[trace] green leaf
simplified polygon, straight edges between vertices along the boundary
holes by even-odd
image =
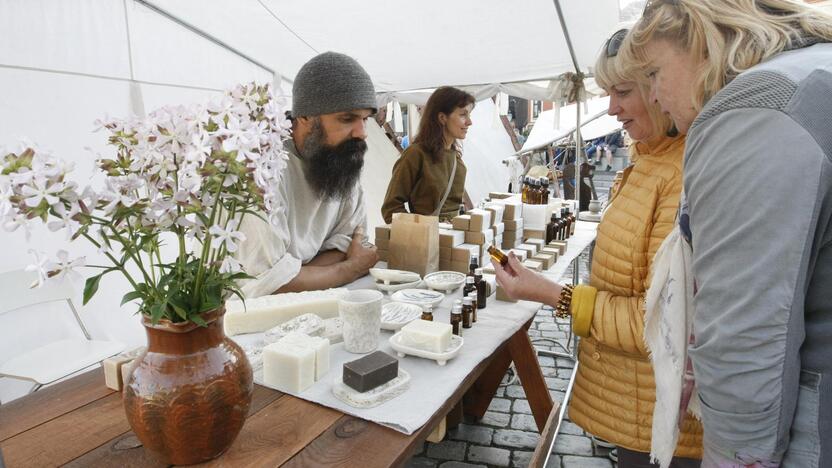
[[[142,298],[144,294],[142,291],[137,290],[135,291],[131,291],[124,295],[122,299],[121,304],[122,305],[126,304],[126,303],[136,299]]]
[[[83,305],[86,305],[93,296],[97,291],[99,286],[100,281],[104,273],[91,277],[86,280],[84,289],[83,294]]]
[[[162,318],[164,310],[166,306],[165,302],[154,304],[151,308],[151,323],[156,324]]]
[[[195,314],[190,317],[191,321],[196,324],[202,327],[206,327],[208,325],[207,324],[199,314]]]

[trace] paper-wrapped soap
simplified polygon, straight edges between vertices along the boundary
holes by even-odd
[[[398,376],[398,360],[391,356],[381,351],[376,351],[355,361],[344,363],[343,368],[343,383],[361,393],[366,392],[384,384],[392,380]]]

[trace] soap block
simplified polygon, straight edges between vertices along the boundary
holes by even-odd
[[[529,259],[523,262],[524,267],[525,266],[529,269],[538,272],[542,271],[543,265],[543,263],[535,260]]]
[[[516,248],[514,248],[509,251],[512,252],[518,257],[521,262],[529,258],[529,253],[527,250],[523,250],[519,248],[519,246]]]
[[[398,360],[391,356],[381,351],[376,351],[357,360],[344,363],[343,368],[343,383],[359,392],[363,393],[380,386],[394,379],[398,376]]]
[[[543,252],[539,252],[538,254],[532,257],[532,260],[539,261],[543,263],[543,268],[547,270],[553,266],[555,262],[555,257],[549,254]]]
[[[329,318],[338,316],[338,301],[349,293],[346,288],[334,288],[328,290],[278,294],[246,299],[245,304],[238,300],[230,300],[226,302],[226,313],[224,319],[225,331],[227,335],[235,335],[244,333],[263,332],[303,314],[310,313],[316,314],[322,318]]]
[[[504,240],[503,234],[498,235],[500,236],[495,236],[493,241],[492,244],[496,246],[497,245],[502,245],[502,244]]]
[[[503,221],[522,221],[522,203],[514,201],[507,201],[503,203],[505,208],[504,207]]]
[[[387,262],[389,257],[389,250],[385,249],[377,249],[376,253],[379,259],[379,261]]]
[[[470,221],[468,231],[481,232],[491,227],[492,225],[492,212],[487,210],[479,209],[473,209],[467,212],[470,217]]]
[[[389,239],[391,232],[391,225],[384,225],[375,227],[375,242],[378,246],[378,239]]]
[[[501,244],[500,243],[502,250],[511,250],[515,248],[521,244],[521,240],[505,240],[505,238]]]
[[[508,296],[505,291],[502,287],[498,285],[497,287],[496,294],[496,299],[500,301],[509,302],[519,302],[515,299],[513,299]]]
[[[558,249],[553,248],[549,247],[543,247],[545,248],[541,249],[541,253],[546,253],[554,256],[555,263],[559,257],[560,253]]]
[[[505,232],[512,231],[523,231],[523,221],[521,217],[520,219],[508,220],[504,220],[503,222],[505,226]]]
[[[484,208],[492,212],[492,225],[502,222],[504,215],[505,209],[505,205],[500,203],[489,203],[484,206]]]
[[[452,224],[448,222],[439,222],[437,225],[439,230],[450,230],[454,229]]]
[[[494,233],[495,238],[504,234],[505,230],[505,224],[501,222],[496,224],[491,228]]]
[[[465,231],[465,244],[487,245],[491,245],[494,240],[494,232],[490,229],[483,231]]]
[[[439,257],[440,261],[442,260],[451,261],[452,259],[452,247],[440,247],[439,250]]]
[[[440,272],[441,271],[452,271],[452,261],[450,260],[444,259],[440,257],[438,267]]]
[[[523,204],[523,213],[522,217],[524,221],[524,226],[527,228],[540,230],[544,229],[548,221],[549,221],[546,216],[547,212],[547,205],[541,205]]]
[[[388,238],[378,238],[375,240],[375,244],[377,248],[377,249],[388,250],[389,250],[390,239]]]
[[[297,394],[311,387],[315,380],[315,370],[316,352],[313,348],[285,342],[282,340],[266,346],[263,350],[263,381],[269,386],[285,392]]]
[[[447,266],[449,267],[445,270],[468,274],[469,270],[470,262],[459,262],[453,261]]]
[[[524,235],[524,230],[518,231],[507,231],[503,233],[503,240],[512,242],[517,241],[522,241],[519,243],[523,243]]]
[[[473,244],[464,243],[452,248],[451,260],[455,262],[463,262],[470,263],[471,256],[475,254],[479,255],[481,249],[479,245]]]
[[[557,241],[553,241],[548,244],[549,247],[558,249],[560,255],[564,255],[567,249],[567,242],[558,240]]]
[[[469,215],[458,215],[451,220],[453,229],[457,230],[468,231],[471,218]]]
[[[320,378],[328,372],[330,365],[330,342],[327,338],[309,336],[303,333],[291,332],[283,337],[280,341],[288,344],[292,344],[303,347],[307,347],[315,351],[315,381],[320,380]]]
[[[534,239],[545,240],[545,230],[541,230],[535,229],[524,228],[524,236],[527,240]]]
[[[102,363],[105,379],[105,385],[109,388],[116,391],[121,391],[123,379],[122,376],[122,368],[125,364],[129,364],[135,358],[118,355],[105,359]]]
[[[323,329],[319,332],[319,336],[328,340],[331,345],[343,342],[343,323],[342,319],[338,317],[323,320],[324,324]]]
[[[464,243],[465,239],[465,231],[459,230],[439,230],[439,243],[440,247],[454,247]]]
[[[535,245],[537,248],[538,252],[546,246],[545,240],[541,239],[534,238],[530,238],[525,242],[528,244]]]
[[[525,250],[528,252],[528,257],[531,257],[537,254],[538,250],[538,246],[532,244],[526,243],[522,243],[518,248],[518,249]]]
[[[404,326],[401,330],[401,343],[406,346],[437,353],[443,353],[450,345],[452,329],[451,324],[434,321],[416,320]]]

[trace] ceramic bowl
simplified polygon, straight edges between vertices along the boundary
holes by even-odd
[[[454,271],[436,271],[425,276],[424,281],[429,288],[440,291],[450,292],[458,288],[464,284],[466,275],[462,273]]]
[[[422,306],[429,305],[436,307],[444,298],[445,294],[431,290],[419,289],[403,289],[392,294],[391,297],[394,301],[410,303]]]
[[[421,280],[420,274],[413,272],[380,268],[371,268],[369,271],[370,275],[386,284],[393,283],[391,282],[405,283],[417,281]]]
[[[382,306],[381,325],[382,329],[395,331],[398,330],[408,323],[421,317],[422,309],[419,305],[401,302],[390,302]]]
[[[404,289],[418,289],[422,287],[422,280],[418,280],[411,282],[393,282],[385,283],[384,281],[378,280],[375,282],[375,286],[381,291],[385,292],[390,293]]]

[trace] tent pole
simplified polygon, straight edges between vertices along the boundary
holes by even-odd
[[[249,62],[265,70],[274,76],[275,72],[272,68],[267,66],[248,55],[191,24],[185,21],[164,9],[154,4],[147,0],[133,0],[134,2],[147,8],[192,32],[240,57]]]
[[[577,73],[581,72],[577,59],[565,21],[562,9],[559,0],[553,0],[555,8],[556,8],[558,17],[565,40],[572,59],[574,68]]]

